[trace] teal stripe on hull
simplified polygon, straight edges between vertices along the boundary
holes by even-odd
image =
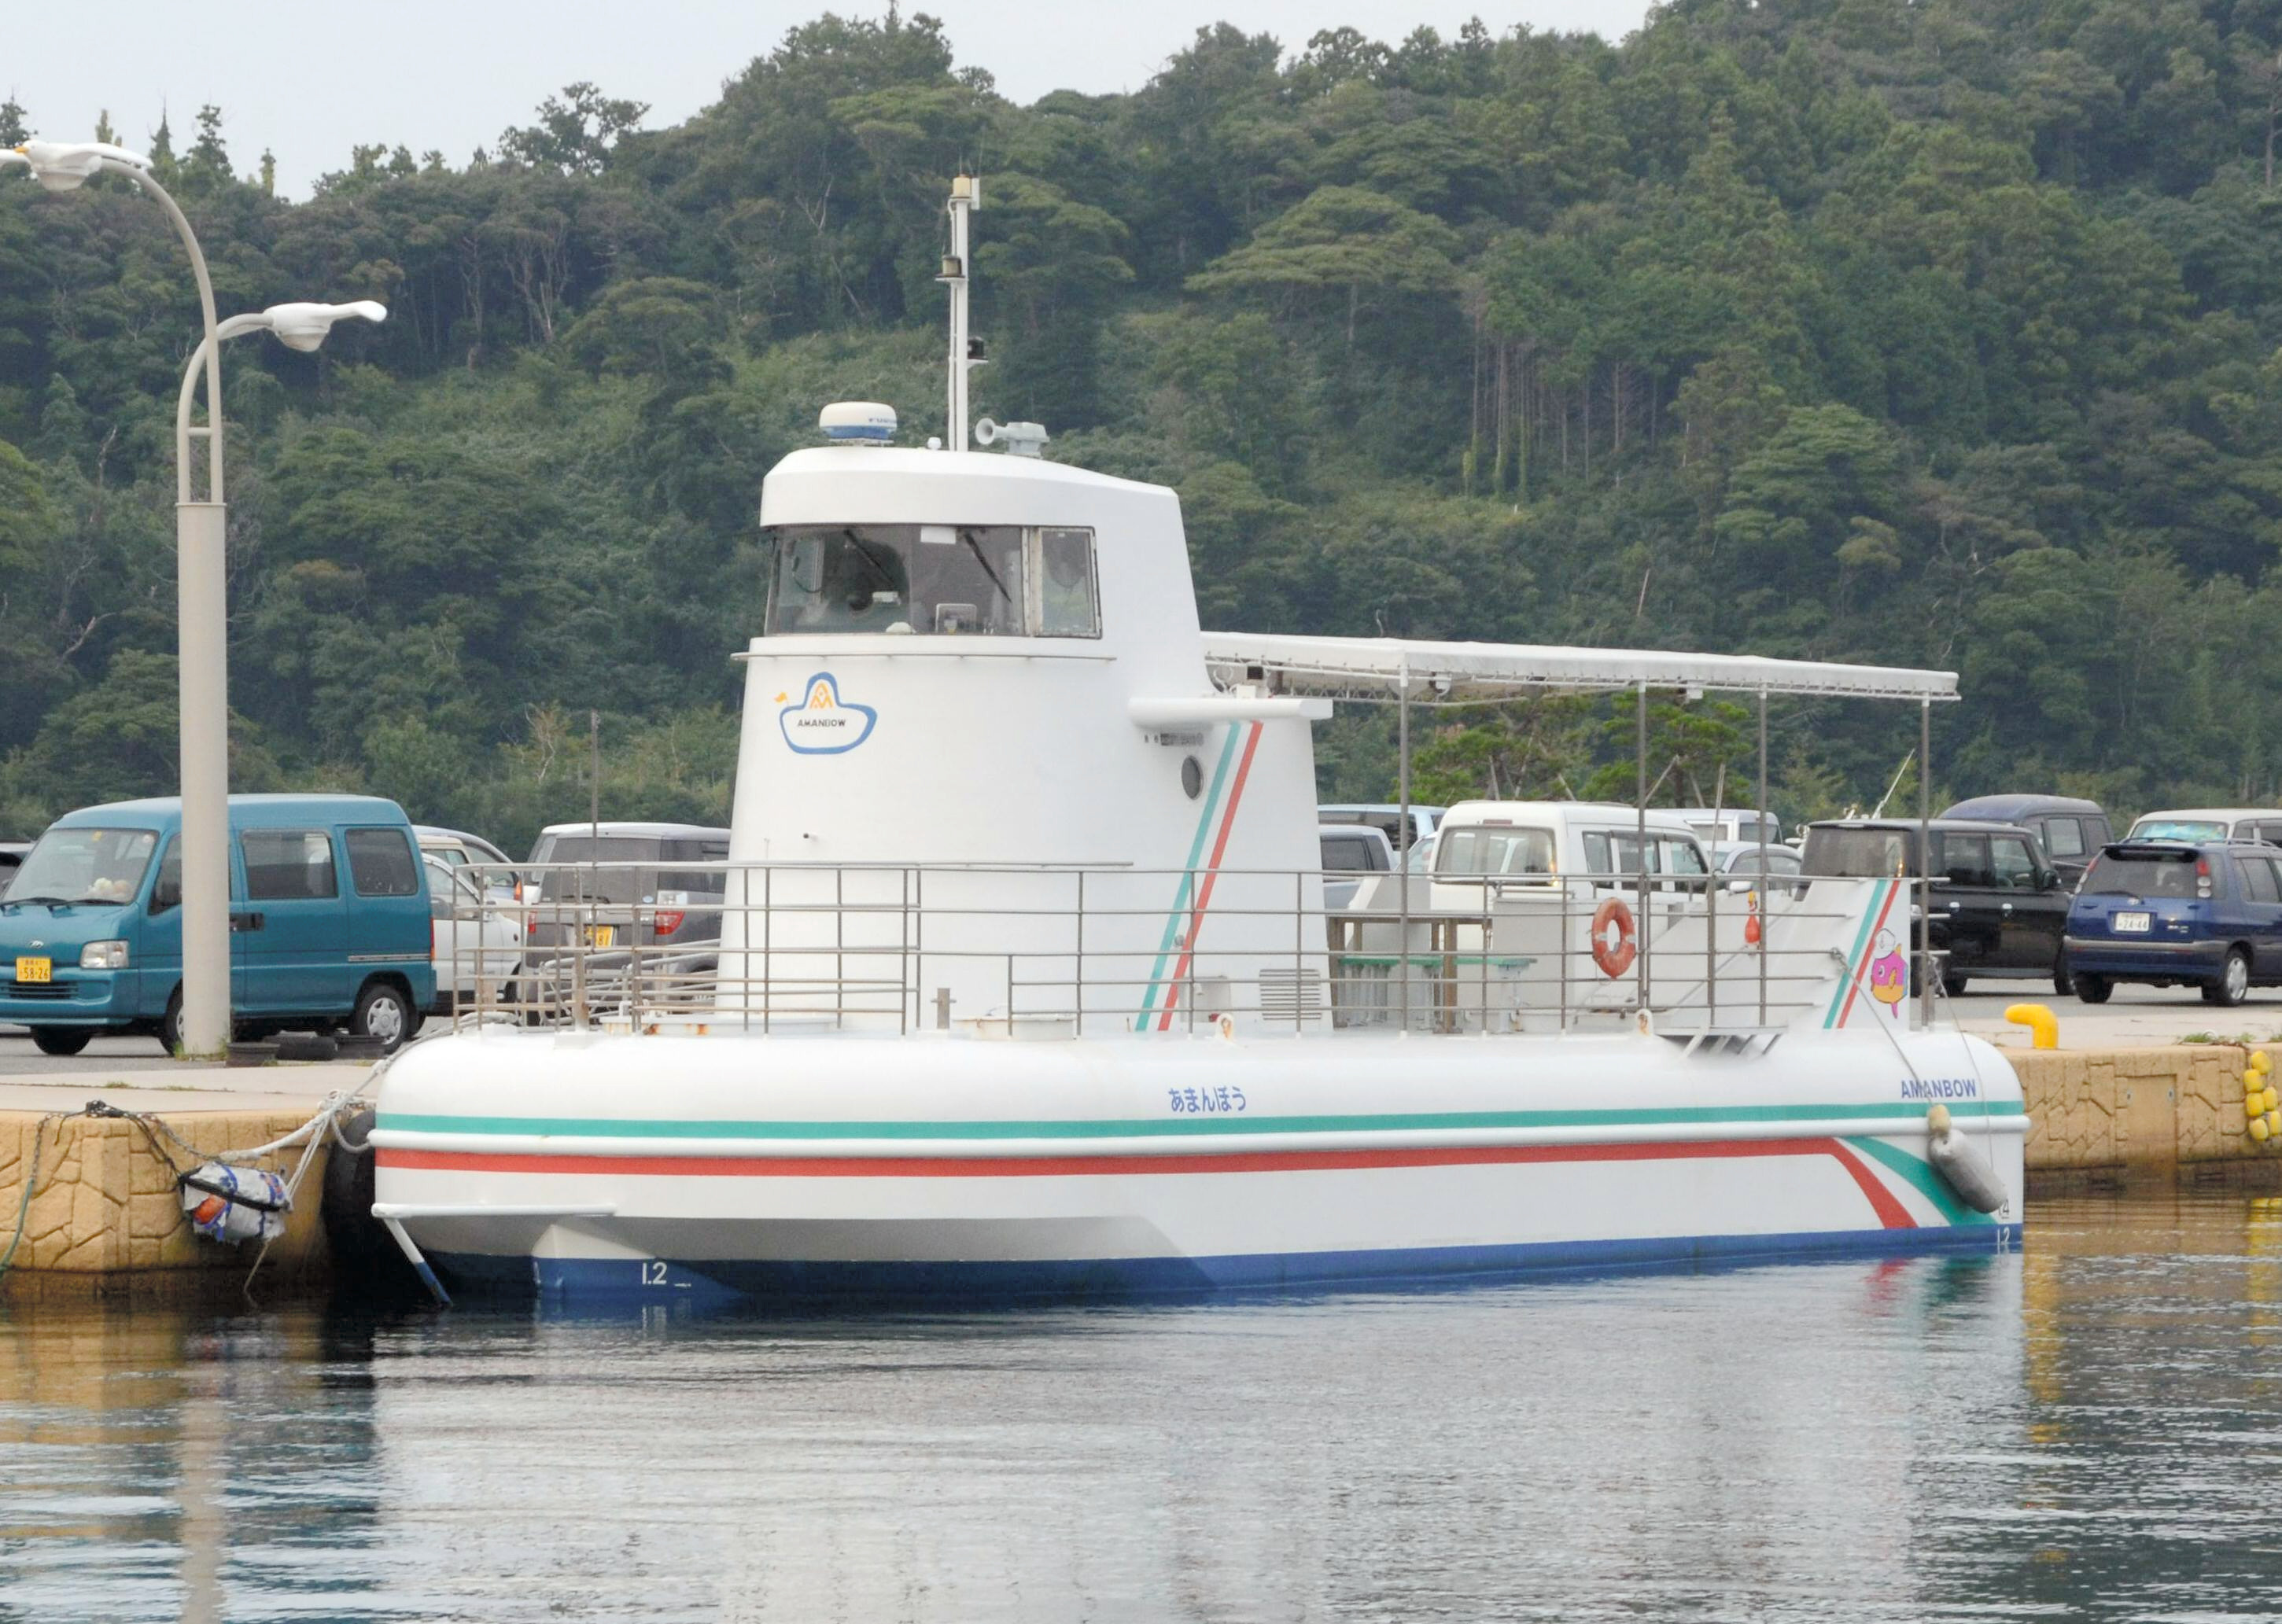
[[[1240,728],[1230,723],[1202,809],[1186,864],[1152,971],[1135,1029],[1144,1031],[1155,1007],[1166,966],[1178,936],[1181,919],[1187,907],[1208,834],[1215,821]]]
[[[1951,1226],[1995,1224],[1997,1220],[1962,1203],[1941,1177],[1926,1161],[1873,1139],[1850,1136],[1845,1142],[1898,1175],[1933,1204]]]
[[[378,1127],[406,1133],[578,1137],[817,1141],[835,1140],[1028,1140],[1246,1136],[1313,1133],[1392,1133],[1506,1128],[1594,1127],[1845,1121],[1898,1129],[1921,1128],[1926,1108],[1915,1102],[1867,1103],[1319,1116],[1176,1117],[1144,1119],[1012,1121],[741,1121],[489,1117],[381,1112]],[[2022,1102],[1983,1101],[1952,1102],[1952,1115],[1965,1117],[2019,1114]]]

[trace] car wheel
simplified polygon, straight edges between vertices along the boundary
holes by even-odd
[[[359,995],[351,1022],[352,1032],[377,1040],[384,1053],[392,1054],[407,1041],[416,1028],[414,1012],[405,994],[391,983],[376,982],[368,985]]]
[[[42,1026],[31,1029],[34,1041],[42,1053],[54,1056],[66,1056],[77,1055],[86,1048],[95,1033],[95,1029],[88,1027],[54,1027]]]
[[[1942,986],[1944,996],[1955,1000],[1965,993],[1968,985],[1968,978],[1960,975],[1944,975],[1942,979]]]
[[[2249,989],[2250,970],[2247,955],[2241,948],[2230,950],[2217,980],[2203,991],[2206,1001],[2218,1007],[2236,1007],[2246,1001]]]
[[[2075,990],[2074,980],[2067,958],[2064,954],[2055,961],[2053,978],[2056,995],[2061,997],[2070,996]]]
[[[179,986],[170,996],[160,1022],[157,1034],[163,1048],[169,1056],[178,1056],[182,1052],[182,995]]]
[[[2108,1001],[2112,992],[2112,984],[2107,977],[2086,973],[2073,977],[2075,995],[2086,1004],[2104,1004]]]

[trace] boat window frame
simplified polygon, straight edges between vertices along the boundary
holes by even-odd
[[[765,526],[762,530],[766,576],[761,638],[878,635],[1098,641],[1103,636],[1098,530],[1080,524],[801,523]],[[901,574],[902,620],[882,626],[787,626],[778,623],[787,608],[785,598],[785,540],[839,533],[850,536],[869,558],[878,545],[893,546]],[[964,623],[946,628],[942,609],[962,606],[948,599],[924,604],[916,602],[915,565],[927,547],[964,542],[981,554],[981,546],[971,537],[1012,531],[1019,537],[1019,629],[996,631]],[[1067,597],[1059,605],[1049,601],[1048,546],[1067,537],[1083,537],[1083,579],[1071,589],[1083,601],[1082,608]],[[913,611],[925,611],[926,625],[914,621]],[[982,567],[999,584],[987,560]],[[810,594],[822,594],[822,578]]]

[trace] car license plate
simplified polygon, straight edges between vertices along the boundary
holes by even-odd
[[[2151,913],[2144,911],[2133,912],[2119,912],[2113,916],[2113,930],[2117,933],[2147,933],[2151,928]]]
[[[51,982],[52,960],[48,957],[32,957],[19,956],[15,961],[15,978],[20,984],[47,984]]]
[[[607,924],[587,927],[587,945],[594,947],[608,948],[613,946],[615,938],[615,927]]]

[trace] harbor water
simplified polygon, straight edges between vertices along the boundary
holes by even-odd
[[[565,1319],[536,1311],[21,1304],[0,1310],[0,1620],[1720,1619],[2228,1619],[2282,1616],[2282,1205],[2241,1193],[2045,1201],[2019,1256],[1610,1277],[1439,1291],[948,1317]]]

